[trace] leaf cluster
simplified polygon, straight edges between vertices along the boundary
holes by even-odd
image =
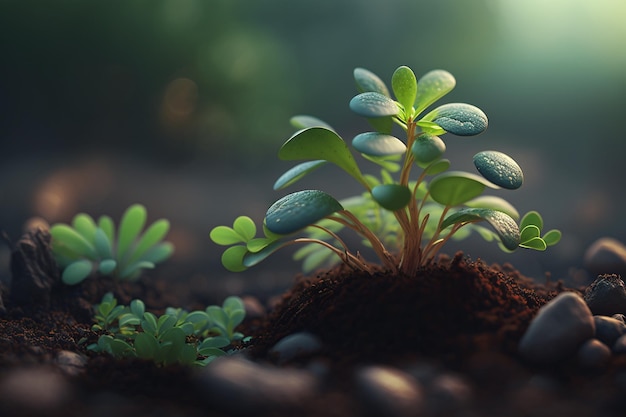
[[[537,212],[529,212],[518,225],[519,212],[502,197],[484,194],[490,190],[515,190],[523,185],[523,172],[515,160],[502,152],[490,150],[475,153],[473,160],[477,173],[450,170],[450,161],[444,157],[447,146],[441,137],[448,133],[463,137],[479,135],[488,127],[487,115],[478,107],[465,103],[449,103],[430,108],[456,86],[456,80],[449,72],[441,70],[430,71],[418,79],[410,68],[401,65],[392,75],[391,91],[378,76],[359,67],[353,72],[358,94],[349,102],[351,110],[367,119],[372,129],[357,135],[351,141],[352,149],[380,169],[380,176],[363,173],[346,141],[327,123],[311,116],[295,116],[291,121],[297,131],[280,147],[279,159],[300,162],[281,176],[274,185],[274,189],[284,189],[327,164],[334,164],[357,181],[364,190],[362,194],[340,201],[321,190],[300,190],[282,197],[268,209],[263,222],[264,237],[256,238],[256,227],[250,217],[237,217],[232,227],[218,225],[209,235],[216,244],[227,246],[222,258],[223,266],[232,271],[240,271],[255,265],[280,248],[295,243],[305,243],[295,256],[303,260],[306,271],[325,263],[339,260],[356,269],[369,270],[358,252],[351,252],[338,233],[346,227],[361,236],[365,245],[373,249],[381,262],[391,270],[413,273],[421,266],[433,260],[436,254],[448,240],[465,238],[473,231],[489,241],[496,241],[505,252],[521,248],[544,250],[560,240],[560,232],[553,230],[541,236],[543,221]],[[402,139],[394,133],[399,127],[403,134]]]
[[[169,230],[169,222],[165,219],[157,220],[141,233],[146,224],[147,214],[145,207],[139,204],[131,205],[124,213],[116,231],[114,221],[108,216],[101,216],[96,222],[89,214],[81,213],[76,215],[70,225],[61,223],[54,224],[50,229],[52,240],[52,251],[56,261],[63,270],[62,281],[69,285],[78,284],[96,271],[102,275],[109,275],[121,280],[136,280],[143,269],[152,268],[172,255],[174,248],[172,244],[163,240]]]
[[[92,330],[101,333],[96,343],[89,345],[87,349],[96,352],[105,352],[117,358],[133,357],[152,361],[159,365],[167,365],[176,363],[203,366],[209,363],[214,359],[229,353],[229,347],[247,338],[235,329],[245,319],[245,309],[241,299],[233,296],[226,299],[221,306],[210,306],[205,309],[189,312],[179,308],[168,308],[163,315],[158,316],[146,310],[144,302],[136,298],[128,306],[118,305],[117,301],[111,293],[107,293],[95,308],[94,324]]]

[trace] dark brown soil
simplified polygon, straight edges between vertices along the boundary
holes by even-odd
[[[305,329],[322,338],[324,350],[287,366],[299,367],[314,359],[327,364],[334,379],[310,403],[302,404],[296,414],[303,416],[358,416],[360,409],[349,394],[348,380],[351,370],[362,364],[405,364],[413,361],[428,362],[460,374],[472,385],[474,400],[468,408],[454,415],[493,416],[552,415],[608,415],[625,404],[626,360],[617,356],[608,369],[594,373],[581,372],[569,362],[550,369],[537,369],[526,364],[517,356],[516,346],[537,310],[564,288],[559,284],[543,285],[523,277],[511,266],[489,266],[480,261],[471,261],[458,253],[453,259],[444,259],[412,276],[392,276],[379,269],[371,276],[341,267],[310,278],[299,278],[291,290],[285,293],[267,316],[245,321],[243,330],[254,338],[249,348],[251,359],[265,363],[274,361],[268,349],[285,336]],[[77,394],[60,410],[46,410],[40,415],[82,416],[87,415],[228,416],[207,406],[193,381],[193,369],[177,366],[162,368],[137,360],[116,360],[106,355],[97,355],[86,351],[84,340],[93,341],[98,336],[90,330],[90,305],[99,301],[104,292],[113,290],[124,304],[138,296],[154,309],[176,304],[172,283],[152,277],[152,281],[120,286],[103,280],[89,280],[79,287],[70,289],[53,284],[48,302],[17,303],[5,292],[5,311],[0,318],[0,377],[15,369],[49,365],[61,350],[81,353],[89,357],[83,372],[68,378]],[[534,375],[548,375],[559,383],[559,396],[546,396],[544,391],[530,390],[525,382]],[[20,415],[20,411],[0,405],[0,415]],[[258,415],[279,416],[278,411]]]

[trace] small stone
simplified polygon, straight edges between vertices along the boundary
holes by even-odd
[[[206,399],[212,405],[226,412],[242,414],[262,413],[270,410],[285,409],[296,406],[316,393],[318,382],[311,372],[298,369],[284,369],[258,364],[239,357],[227,356],[216,359],[199,372],[199,385],[206,393]]]
[[[612,346],[620,336],[626,334],[626,324],[623,322],[611,317],[603,316],[594,316],[595,329],[595,338],[596,338],[608,346]]]
[[[541,308],[530,324],[519,345],[519,352],[527,360],[538,363],[548,363],[557,361],[575,353],[582,343],[594,336],[595,330],[594,319],[587,305],[579,295],[573,292],[563,292]]]
[[[432,383],[429,388],[428,396],[429,400],[429,406],[439,413],[447,413],[456,410],[462,409],[472,399],[472,390],[469,384],[460,377],[455,375],[446,373],[438,376]]]
[[[623,280],[618,275],[612,274],[606,274],[598,277],[585,291],[584,298],[591,311],[596,315],[612,316],[613,314],[626,313],[626,287]]]
[[[266,313],[266,309],[256,297],[250,296],[243,296],[241,298],[243,302],[246,313],[246,319],[254,319],[263,317]]]
[[[70,351],[63,350],[63,351],[58,352],[56,359],[56,363],[59,368],[67,375],[71,376],[75,376],[81,373],[84,369],[87,363],[87,358],[83,355]]]
[[[611,317],[622,322],[622,323],[626,323],[626,316],[623,314],[619,313],[617,314],[613,314]]]
[[[312,333],[306,332],[298,332],[285,337],[279,341],[270,349],[269,354],[277,360],[278,364],[283,364],[292,360],[306,356],[320,351],[323,345],[320,339]]]
[[[597,240],[589,247],[585,253],[584,258],[585,265],[588,270],[595,275],[602,274],[626,274],[626,246],[621,242],[613,238],[605,237]]]
[[[27,414],[44,413],[49,415],[65,406],[74,394],[72,387],[66,379],[58,371],[44,367],[23,369],[15,369],[8,372],[0,379],[0,402],[2,409]]]
[[[583,367],[587,369],[594,369],[596,370],[604,368],[608,363],[611,357],[611,351],[609,347],[597,339],[589,339],[579,348],[578,355],[578,363]]]
[[[398,369],[384,366],[368,366],[360,369],[356,372],[355,383],[359,397],[369,414],[378,416],[399,417],[407,417],[420,415],[424,407],[424,396],[422,386],[410,375]]]

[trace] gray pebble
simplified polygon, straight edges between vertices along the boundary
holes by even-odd
[[[410,375],[395,368],[384,366],[367,366],[357,370],[355,376],[355,384],[359,398],[369,414],[378,416],[399,417],[408,417],[420,415],[424,407],[424,397],[422,386]]]
[[[58,367],[67,375],[71,376],[75,376],[81,373],[84,369],[87,363],[87,357],[71,351],[64,350],[57,353],[55,361]]]
[[[285,337],[279,341],[270,349],[269,354],[277,360],[278,364],[283,364],[292,360],[318,352],[322,349],[323,345],[320,339],[312,333],[306,332],[298,332]]]
[[[206,393],[206,398],[209,403],[227,412],[246,414],[263,412],[268,410],[285,409],[295,406],[316,393],[318,382],[311,372],[298,369],[284,369],[255,363],[242,358],[225,356],[217,359],[201,370],[199,374],[199,384]]]
[[[584,260],[586,268],[595,275],[611,273],[618,274],[626,274],[626,246],[621,242],[613,238],[606,237],[596,240],[587,250],[584,256]]]
[[[618,275],[612,274],[600,275],[585,291],[584,298],[593,314],[609,316],[621,313],[626,313],[626,287],[623,281]]]
[[[611,351],[607,345],[596,339],[589,339],[578,349],[578,362],[581,367],[588,369],[594,369],[598,370],[604,368],[608,363],[611,357]]]
[[[595,329],[595,337],[606,345],[611,346],[614,344],[619,337],[626,333],[626,324],[623,322],[611,317],[603,316],[594,316]]]
[[[573,292],[563,292],[541,308],[530,324],[519,345],[519,352],[527,360],[538,363],[548,363],[556,361],[575,353],[582,343],[594,336],[595,326],[592,314],[584,300],[577,294]]]

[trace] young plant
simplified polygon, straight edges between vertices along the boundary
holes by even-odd
[[[164,219],[157,220],[141,234],[146,222],[147,215],[145,207],[138,203],[128,208],[123,215],[117,231],[111,217],[101,216],[97,222],[89,215],[81,213],[74,217],[71,225],[57,223],[50,228],[52,239],[52,252],[59,266],[63,268],[62,280],[65,284],[72,285],[80,283],[95,271],[103,275],[110,275],[121,280],[137,280],[142,269],[151,268],[170,257],[174,249],[171,243],[162,241],[169,229],[169,222]]]
[[[222,255],[222,264],[231,271],[241,271],[258,263],[282,247],[296,243],[307,244],[294,255],[304,261],[305,270],[310,270],[328,261],[340,260],[354,269],[369,271],[370,267],[358,252],[351,251],[338,234],[344,228],[351,229],[363,238],[365,245],[371,248],[385,267],[391,271],[413,274],[422,266],[431,262],[445,243],[454,238],[464,238],[474,230],[487,240],[497,241],[503,250],[512,251],[519,247],[543,250],[559,241],[561,234],[555,229],[540,237],[543,222],[537,212],[530,212],[518,226],[519,215],[516,209],[501,197],[482,194],[488,189],[517,189],[523,184],[523,173],[518,164],[506,154],[491,150],[479,152],[472,159],[479,174],[449,170],[451,162],[443,157],[447,146],[441,137],[448,132],[458,136],[472,136],[482,133],[488,126],[487,116],[477,107],[464,103],[448,103],[427,111],[432,105],[455,87],[456,81],[450,73],[442,70],[429,71],[418,80],[410,68],[401,65],[393,74],[391,83],[394,99],[385,83],[370,71],[358,67],[353,73],[359,93],[350,102],[350,109],[368,120],[373,130],[359,134],[352,139],[351,146],[366,159],[380,167],[380,176],[364,174],[341,136],[325,122],[310,116],[296,116],[290,121],[297,130],[280,148],[278,155],[281,160],[305,160],[282,175],[274,185],[274,189],[286,188],[327,163],[335,164],[358,182],[364,190],[362,194],[340,201],[321,190],[302,190],[285,196],[270,206],[263,222],[263,237],[256,237],[257,227],[248,216],[237,217],[232,226],[216,226],[210,233],[211,240],[220,245],[230,246]],[[404,140],[394,136],[394,126],[399,126]],[[482,227],[481,222],[489,224],[491,228]]]
[[[158,316],[145,310],[145,304],[140,300],[133,300],[129,306],[119,306],[111,293],[107,293],[95,308],[96,313],[92,330],[102,333],[96,343],[89,345],[87,349],[96,352],[105,352],[117,358],[132,357],[150,360],[159,365],[167,365],[175,363],[204,366],[216,358],[230,353],[225,348],[245,339],[244,335],[234,330],[245,319],[245,310],[242,300],[237,297],[228,297],[221,306],[210,306],[204,311],[187,312],[181,309],[167,308],[165,314]]]

